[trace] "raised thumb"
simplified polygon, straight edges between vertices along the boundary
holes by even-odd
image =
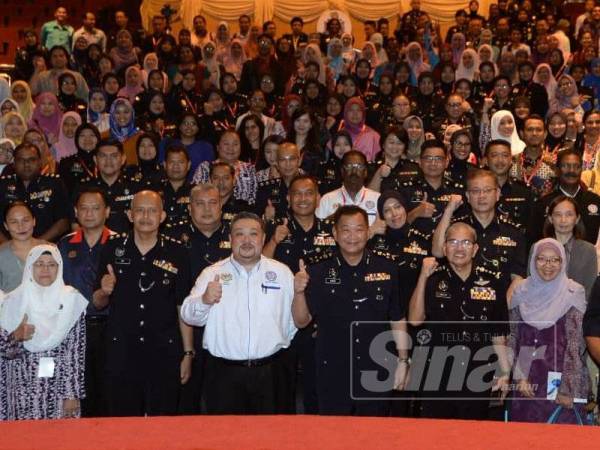
[[[289,225],[288,224],[288,220],[289,219],[285,218],[284,217],[282,225],[283,224],[285,226]]]
[[[307,271],[306,270],[306,266],[303,260],[304,259],[299,259],[299,270],[303,272]]]
[[[22,320],[22,323],[27,323],[28,321],[28,315],[25,313]]]
[[[215,282],[219,282],[220,280],[220,275],[218,274],[216,274],[214,280]]]
[[[428,194],[425,190],[423,197],[422,202],[427,202],[428,198]]]
[[[108,273],[112,276],[114,277],[115,276],[114,271],[111,264],[108,264],[107,267]]]

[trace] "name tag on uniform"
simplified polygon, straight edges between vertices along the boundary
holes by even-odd
[[[470,289],[471,300],[490,301],[496,301],[496,294],[495,290],[489,287],[474,287]]]
[[[499,236],[499,237],[493,240],[493,244],[499,246],[515,247],[517,246],[517,242],[508,237],[504,236]]]
[[[122,265],[130,265],[131,263],[131,259],[127,258],[115,258],[115,264]]]
[[[55,363],[54,358],[50,357],[41,357],[39,360],[39,364],[37,374],[37,378],[50,378],[54,377]]]
[[[391,275],[388,273],[372,273],[365,275],[364,281],[367,282],[385,281],[391,279]]]
[[[220,241],[219,244],[219,248],[226,249],[231,249],[231,245],[230,241]]]

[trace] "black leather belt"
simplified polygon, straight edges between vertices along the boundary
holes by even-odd
[[[264,366],[271,363],[275,361],[282,352],[282,350],[280,350],[272,355],[264,358],[245,360],[233,360],[217,357],[210,355],[214,359],[224,364],[234,366],[248,367],[248,368]]]

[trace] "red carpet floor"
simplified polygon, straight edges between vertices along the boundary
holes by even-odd
[[[202,417],[100,419],[0,423],[0,449],[59,449],[63,450],[104,449],[275,449],[279,450],[294,449],[302,450],[323,449],[375,449],[394,448],[399,450],[412,449],[500,449],[504,450],[537,449],[600,449],[600,427],[585,427],[550,425],[508,424],[493,422],[443,421],[432,420],[293,416],[249,417],[224,416]]]

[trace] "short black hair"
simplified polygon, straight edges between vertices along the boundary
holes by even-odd
[[[105,206],[109,205],[108,197],[105,190],[97,186],[84,186],[78,190],[77,195],[75,201],[75,206],[78,204],[81,198],[85,194],[96,194],[100,195]]]
[[[183,154],[188,162],[190,161],[190,157],[187,148],[181,143],[177,142],[173,142],[168,145],[167,146],[165,150],[164,161],[166,162],[170,154]]]
[[[511,145],[508,141],[501,139],[494,139],[489,141],[486,145],[484,149],[484,156],[486,156],[487,157],[491,148],[491,147],[499,145],[503,146],[511,150]]]
[[[304,22],[302,18],[298,16],[294,16],[290,21],[290,25],[293,25],[295,23],[301,23],[299,24],[304,25]]]
[[[556,168],[559,169],[563,159],[569,156],[576,156],[581,163],[582,161],[582,154],[574,149],[564,149],[566,150],[559,151],[557,156],[556,163]]]
[[[431,148],[438,148],[442,149],[445,155],[447,155],[448,151],[446,147],[443,142],[438,139],[428,139],[423,142],[421,146],[421,153],[419,154],[423,155],[425,151]]]
[[[230,226],[230,230],[232,230],[236,222],[241,220],[248,219],[253,220],[259,223],[261,228],[264,233],[265,231],[265,224],[262,218],[256,214],[252,212],[247,211],[243,211],[236,214],[231,221]]]
[[[214,170],[220,167],[226,167],[229,171],[232,176],[235,176],[235,168],[230,164],[226,162],[222,161],[216,161],[210,164],[209,173],[209,177],[212,177]]]
[[[296,176],[295,176],[290,183],[288,190],[289,193],[292,189],[292,186],[297,182],[303,181],[307,180],[313,182],[318,191],[319,183],[318,185],[318,181],[314,176],[307,174],[301,174]]]
[[[345,164],[348,158],[352,156],[358,156],[362,159],[364,164],[366,165],[367,163],[367,159],[365,155],[361,152],[357,150],[351,150],[349,151],[343,155],[342,160],[342,164]]]
[[[116,139],[111,138],[103,140],[98,144],[97,150],[99,151],[102,147],[117,147],[118,151],[123,154],[124,152],[123,144],[118,140]]]
[[[34,144],[27,142],[22,142],[22,143],[16,146],[13,152],[13,156],[16,161],[17,157],[17,156],[19,152],[25,149],[34,149],[39,159],[40,157],[41,159],[41,150]]]
[[[367,226],[369,222],[368,216],[366,211],[358,206],[354,205],[343,205],[338,208],[333,215],[333,220],[334,226],[337,226],[342,217],[348,216],[352,216],[358,214],[362,216]]]
[[[31,208],[28,204],[22,201],[18,200],[17,200],[8,204],[8,205],[5,209],[3,215],[3,222],[6,223],[8,214],[13,208],[18,207],[20,206],[25,208],[28,210],[32,217],[35,217]]]

